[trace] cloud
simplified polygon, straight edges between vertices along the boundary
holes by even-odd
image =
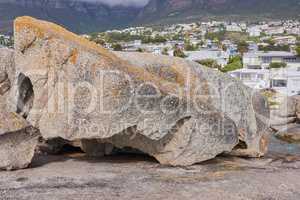
[[[150,0],[79,0],[79,1],[96,2],[103,3],[110,6],[116,6],[120,5],[125,6],[129,6],[142,7],[146,5],[149,1]]]

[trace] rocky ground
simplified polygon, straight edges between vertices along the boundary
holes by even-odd
[[[69,153],[64,155],[50,156],[37,156],[29,169],[8,172],[0,171],[0,199],[36,199],[40,200],[47,199],[149,199],[203,199],[207,200],[222,199],[228,199],[235,200],[239,199],[268,200],[278,199],[283,200],[300,200],[300,146],[294,145],[273,139],[269,154],[264,159],[246,159],[223,156],[201,164],[183,168],[163,166],[159,164],[152,158],[138,155],[123,155],[94,159],[85,157],[83,153]]]

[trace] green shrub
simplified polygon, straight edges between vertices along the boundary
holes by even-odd
[[[274,62],[269,64],[269,68],[273,69],[273,68],[277,69],[275,68],[284,68],[288,65],[286,63],[282,62]]]
[[[236,69],[241,69],[243,67],[242,62],[242,60],[240,56],[234,56],[229,59],[229,63],[223,68],[220,70],[225,73],[231,71],[238,70]]]
[[[217,69],[219,69],[220,71],[221,67],[217,62],[216,60],[212,59],[203,59],[205,60],[201,60],[195,61],[198,63],[207,67]]]
[[[116,43],[112,45],[113,50],[116,51],[122,51],[123,49],[123,48],[120,44]]]

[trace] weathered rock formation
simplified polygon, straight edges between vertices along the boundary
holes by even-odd
[[[272,112],[271,125],[272,129],[276,131],[276,137],[287,142],[292,143],[300,143],[300,95],[295,95],[297,96],[286,97],[282,102],[280,105],[278,110],[273,110]]]
[[[182,59],[165,56],[159,56],[150,54],[115,52],[118,57],[138,66],[145,68],[148,72],[153,73],[158,76],[171,82],[176,80],[176,74],[174,72],[182,75],[187,80],[192,80],[194,84],[198,86],[200,90],[193,91],[198,95],[197,92],[202,92],[206,90],[206,99],[202,102],[205,106],[209,105],[211,109],[215,110],[229,117],[234,122],[237,127],[238,135],[241,145],[237,145],[244,148],[237,148],[232,151],[231,154],[256,157],[263,155],[267,147],[267,138],[265,138],[269,131],[268,129],[270,114],[269,108],[265,99],[259,93],[248,88],[243,85],[238,81],[233,79],[222,73],[200,66],[196,63],[187,61]]]
[[[34,128],[27,123],[25,119],[15,113],[5,113],[1,112],[0,117],[0,156],[1,160],[0,161],[0,169],[4,169],[9,170],[26,168],[31,162],[34,156],[35,150],[38,143],[38,139],[40,135],[38,130]]]
[[[7,106],[7,100],[10,88],[11,88],[11,80],[13,80],[14,76],[14,68],[15,70],[14,63],[14,55],[13,50],[6,48],[0,48],[0,110],[5,110]]]
[[[296,143],[300,144],[300,124],[293,123],[295,124],[288,124],[287,126],[276,133],[275,136],[279,139],[289,143]]]
[[[119,148],[130,147],[153,156],[162,164],[177,165],[189,165],[213,158],[220,153],[230,153],[236,155],[259,157],[263,155],[266,149],[266,142],[264,136],[268,130],[269,109],[264,98],[230,77],[221,73],[205,68],[193,62],[186,61],[182,59],[134,53],[122,53],[114,54],[56,25],[28,17],[22,17],[15,20],[15,55],[14,59],[16,67],[13,85],[10,95],[10,108],[28,121],[31,125],[39,130],[45,139],[61,138],[70,141],[79,141],[83,150],[93,155],[102,155],[109,154],[112,150],[112,145]]]
[[[9,91],[11,87],[11,80],[13,80],[14,72],[13,51],[9,49],[3,48],[0,51],[0,169],[4,169],[8,170],[24,168],[30,164],[35,152],[35,148],[38,142],[39,134],[38,130],[32,127],[24,118],[17,114],[13,112],[9,112],[7,106],[8,99],[9,95]]]

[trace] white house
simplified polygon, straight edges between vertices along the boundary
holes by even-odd
[[[241,80],[244,84],[254,89],[266,89],[268,88],[273,89],[283,95],[290,96],[296,95],[300,95],[300,64],[298,68],[294,67],[290,67],[277,69],[245,69],[245,68],[233,71],[229,73],[231,76]]]
[[[228,25],[226,27],[226,31],[233,32],[242,32],[242,29],[238,24],[234,23],[230,25]]]
[[[269,87],[269,71],[265,69],[252,69],[242,68],[244,69],[239,69],[228,73],[233,77],[239,79],[246,85],[252,88],[257,89],[264,89]]]
[[[287,63],[288,66],[298,66],[300,63],[300,58],[298,57],[294,54],[290,52],[280,51],[270,51],[268,52],[259,51],[255,52],[249,52],[244,54],[243,58],[243,62],[244,68],[253,69],[266,69],[269,67],[270,63],[275,63],[273,62],[280,63]]]
[[[244,68],[230,72],[229,73],[231,76],[239,79],[246,85],[252,88],[257,89],[264,89],[269,88],[275,90],[281,94],[290,96],[300,94],[300,58],[289,52],[258,52],[248,53],[244,54],[243,59]],[[269,65],[273,62],[283,62],[287,63],[287,67],[283,68],[275,69],[269,69]]]
[[[224,66],[228,63],[229,59],[229,54],[226,52],[218,50],[214,50],[204,49],[203,50],[197,51],[185,51],[185,53],[187,56],[187,58],[186,59],[194,61],[196,61],[208,59],[212,59],[217,61],[217,63],[223,67]]]
[[[250,37],[259,37],[260,36],[262,31],[261,30],[259,27],[255,26],[251,27],[250,26],[247,30],[247,32],[248,32]]]
[[[296,44],[297,40],[298,39],[294,36],[277,36],[279,37],[274,37],[273,40],[276,44],[281,45],[291,45]]]
[[[280,26],[276,27],[269,27],[269,28],[265,30],[265,33],[269,35],[277,35],[285,33],[284,32],[284,27]]]

